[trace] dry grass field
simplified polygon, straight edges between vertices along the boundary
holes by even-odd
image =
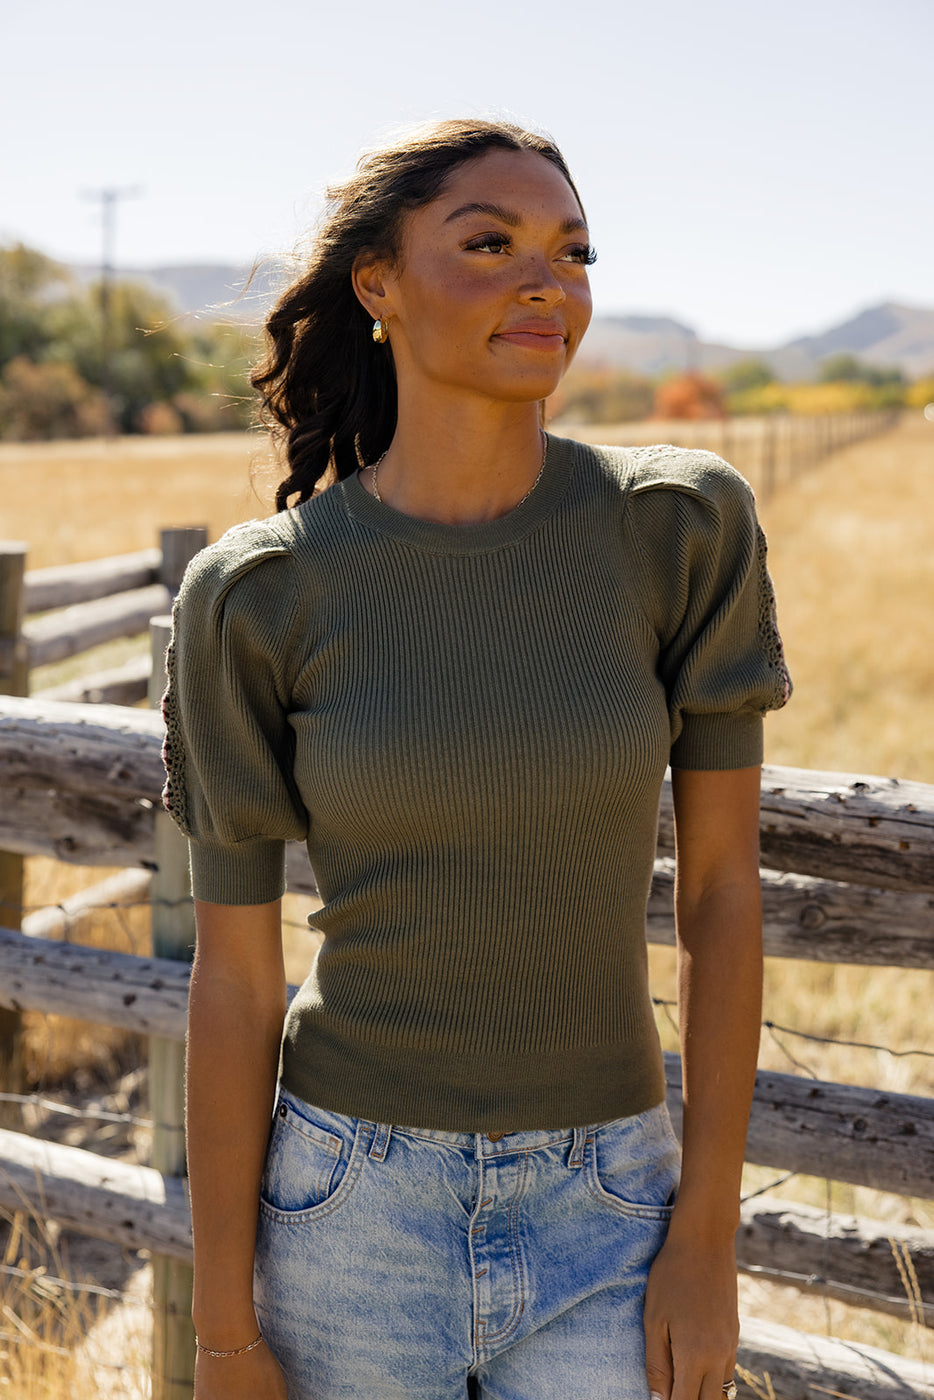
[[[27,567],[35,568],[99,558],[157,545],[160,528],[207,524],[212,539],[236,522],[270,513],[275,482],[265,435],[233,433],[179,437],[146,437],[0,444],[0,538],[25,540],[29,546]]]
[[[772,762],[844,771],[866,771],[934,783],[934,727],[930,724],[934,681],[934,425],[917,412],[895,431],[848,449],[777,494],[763,511],[788,658],[797,689],[792,704],[768,722],[767,757]]]
[[[767,723],[767,761],[806,767],[891,775],[934,783],[934,731],[929,722],[934,675],[931,600],[934,596],[934,427],[916,414],[887,435],[849,448],[781,489],[763,510],[788,659],[797,686],[793,702]],[[263,439],[233,436],[0,446],[0,535],[27,540],[31,567],[93,558],[152,545],[162,526],[208,523],[212,537],[237,520],[269,512],[274,475]],[[778,1025],[843,1041],[860,1040],[895,1051],[930,1048],[930,1010],[934,1002],[934,974],[771,960],[766,973],[765,1016]],[[137,1307],[117,1339],[111,1312],[90,1298],[68,1323],[61,1298],[43,1309],[12,1280],[0,1279],[0,1394],[30,1400],[71,1393],[75,1400],[109,1394],[106,1370],[92,1379],[86,1349],[72,1360],[71,1337],[89,1332],[110,1359],[129,1362],[113,1394],[145,1395],[145,1380],[136,1368],[145,1351],[145,1310]],[[764,1066],[920,1094],[934,1093],[929,1058],[811,1042],[764,1032],[761,1059]],[[926,1343],[920,1329],[832,1302],[744,1279],[742,1305],[750,1314],[883,1347],[920,1359]],[[136,1051],[126,1037],[43,1017],[31,1017],[28,1043],[33,1082],[51,1094],[76,1074],[93,1085],[124,1069]],[[830,1196],[835,1209],[934,1228],[934,1202],[912,1201],[835,1185]],[[29,862],[29,904],[55,903],[104,872],[84,872],[37,860]],[[144,913],[88,920],[73,936],[142,952],[148,935]],[[34,1222],[31,1242],[8,1236],[5,1262],[36,1264],[45,1248],[49,1273],[56,1272],[55,1239]],[[287,940],[290,978],[299,980],[312,954],[314,937],[298,928],[303,911],[290,900]],[[653,990],[663,1000],[674,996],[673,956],[668,949],[651,949]],[[827,1184],[798,1177],[777,1189],[787,1197],[823,1206],[829,1202]],[[749,1190],[770,1184],[780,1173],[750,1169]],[[665,1010],[659,1010],[663,1040],[675,1044]]]

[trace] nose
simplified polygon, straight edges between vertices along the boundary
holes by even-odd
[[[558,305],[566,299],[566,292],[561,282],[555,275],[548,258],[543,256],[530,259],[528,264],[523,270],[523,277],[519,292],[520,298],[523,302],[538,303],[549,305]]]

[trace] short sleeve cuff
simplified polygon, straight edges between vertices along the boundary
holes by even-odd
[[[192,892],[194,898],[212,903],[234,905],[264,904],[280,899],[285,889],[285,841],[256,838],[232,846],[218,847],[195,841],[189,843]]]
[[[684,715],[681,733],[671,749],[670,763],[672,768],[701,771],[731,770],[759,766],[763,760],[763,720],[760,714],[750,711],[742,711],[731,714]]]

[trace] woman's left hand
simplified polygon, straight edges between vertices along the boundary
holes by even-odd
[[[724,1400],[723,1386],[733,1377],[739,1330],[737,1304],[735,1247],[731,1237],[718,1244],[670,1234],[650,1270],[645,1303],[646,1371],[650,1393],[659,1400]]]

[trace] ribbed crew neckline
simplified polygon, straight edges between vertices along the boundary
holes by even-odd
[[[489,521],[465,525],[454,525],[430,521],[407,515],[376,499],[364,488],[357,473],[343,480],[340,485],[348,513],[357,521],[383,534],[392,536],[416,548],[433,553],[457,555],[477,554],[510,546],[525,538],[553,513],[567,490],[577,445],[574,441],[546,435],[545,461],[541,477],[529,495],[504,515]]]

